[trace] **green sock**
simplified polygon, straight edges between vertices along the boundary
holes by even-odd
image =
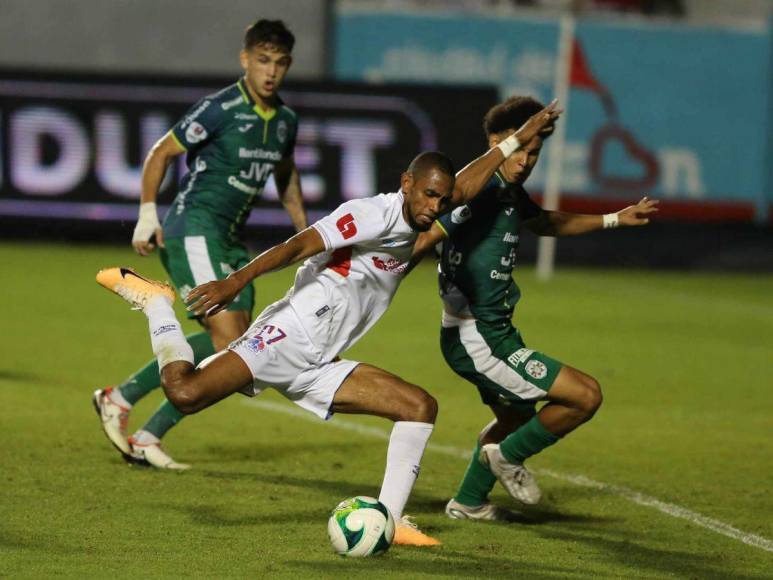
[[[509,435],[500,443],[500,450],[505,459],[513,463],[522,463],[528,458],[538,453],[547,447],[557,442],[560,438],[546,430],[540,421],[538,416],[534,416],[531,420]]]
[[[159,407],[142,428],[143,430],[151,433],[160,439],[185,416],[179,411],[165,398]]]
[[[118,387],[120,394],[132,405],[160,386],[160,375],[157,360],[152,360]],[[207,332],[200,332],[186,337],[186,339],[193,349],[195,362],[197,364],[214,353],[214,348]]]
[[[489,494],[497,480],[490,468],[479,461],[479,457],[481,446],[477,441],[471,459],[456,495],[454,499],[460,503],[469,506],[477,506],[486,502]]]

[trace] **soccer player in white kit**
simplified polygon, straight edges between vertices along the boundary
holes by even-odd
[[[169,286],[143,278],[127,268],[109,268],[98,273],[97,281],[143,311],[148,318],[152,346],[159,363],[164,390],[171,403],[184,414],[194,413],[238,391],[252,396],[270,386],[300,406],[327,420],[333,413],[356,413],[380,416],[395,421],[388,446],[387,463],[379,499],[388,507],[397,522],[394,543],[423,546],[440,544],[403,518],[403,510],[418,474],[421,458],[434,426],[438,403],[425,390],[377,367],[337,357],[370,329],[387,309],[407,269],[418,234],[429,229],[436,218],[454,205],[468,202],[481,189],[504,159],[553,123],[560,113],[554,102],[534,116],[513,135],[465,167],[455,178],[451,161],[442,153],[426,152],[416,157],[401,177],[400,191],[346,202],[328,216],[279,245],[273,247],[224,280],[206,283],[194,289],[187,297],[188,309],[199,315],[212,315],[225,308],[245,286],[260,275],[306,259],[287,295],[264,310],[241,338],[194,369],[193,354],[172,309],[174,293]]]

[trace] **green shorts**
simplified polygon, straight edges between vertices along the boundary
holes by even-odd
[[[444,313],[441,331],[441,350],[446,361],[453,371],[475,385],[478,389],[483,403],[487,405],[519,405],[532,406],[538,401],[544,399],[563,365],[558,361],[544,354],[526,347],[518,330],[509,324],[499,326],[487,324],[473,319],[461,319]]]
[[[165,247],[160,249],[160,255],[163,265],[183,300],[194,287],[207,282],[226,278],[229,274],[247,264],[250,260],[247,250],[243,246],[204,236],[188,236],[180,238],[164,239]],[[236,298],[226,309],[233,311],[247,311],[251,313],[254,305],[254,289],[251,283],[242,290]],[[187,318],[192,319],[198,318],[190,312]]]

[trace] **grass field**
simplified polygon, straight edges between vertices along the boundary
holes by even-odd
[[[141,260],[122,247],[0,244],[3,304],[0,374],[0,576],[130,577],[457,578],[764,578],[773,576],[773,276],[564,270],[548,285],[539,284],[528,267],[517,275],[525,295],[515,317],[529,345],[597,376],[605,392],[605,402],[595,419],[532,461],[546,496],[540,507],[524,511],[522,523],[499,525],[449,521],[441,512],[462,474],[476,434],[489,418],[474,389],[447,370],[438,350],[439,307],[431,266],[423,266],[408,278],[387,315],[347,356],[381,366],[427,388],[440,402],[440,417],[407,512],[445,544],[439,549],[395,548],[381,558],[347,561],[331,553],[326,534],[327,513],[340,499],[357,494],[378,495],[390,423],[375,419],[340,415],[327,425],[269,392],[254,400],[236,396],[184,422],[167,436],[166,445],[175,458],[195,465],[184,475],[126,467],[101,433],[89,399],[94,388],[122,380],[151,356],[145,318],[94,284],[93,275],[102,265],[134,265],[148,275],[163,276],[158,259]],[[293,274],[289,271],[265,277],[258,285],[259,307],[283,294]],[[138,404],[130,427],[137,427],[159,403],[159,392]],[[499,487],[493,498],[515,507]]]

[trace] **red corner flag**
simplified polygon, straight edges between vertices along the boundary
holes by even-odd
[[[617,113],[616,107],[607,88],[598,81],[594,76],[591,71],[582,48],[578,40],[574,37],[572,48],[570,75],[570,87],[589,90],[597,94],[601,99],[604,107],[608,115],[615,118]]]

